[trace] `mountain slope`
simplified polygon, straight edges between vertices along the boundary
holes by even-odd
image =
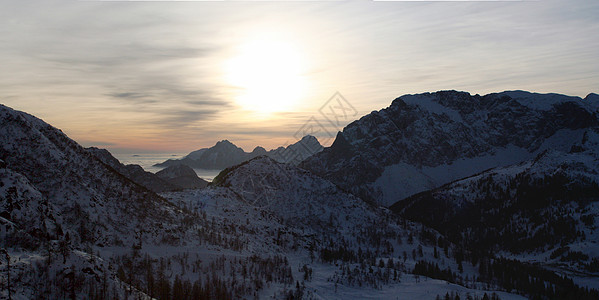
[[[506,167],[492,169],[471,177],[453,182],[436,189],[418,194],[400,201],[390,207],[393,211],[409,219],[421,222],[438,230],[454,241],[490,251],[504,251],[515,254],[536,253],[538,262],[558,264],[569,270],[584,271],[592,274],[599,272],[596,264],[599,260],[599,246],[596,242],[599,238],[599,155],[599,130],[594,129],[586,132],[583,139],[568,152],[549,150],[528,161]]]
[[[181,187],[171,183],[150,172],[145,172],[141,166],[132,164],[126,165],[123,164],[111,154],[108,150],[91,147],[86,149],[102,162],[115,170],[132,181],[156,193],[179,190]]]
[[[3,166],[0,169],[0,205],[0,223],[2,227],[0,231],[0,236],[5,243],[17,245],[22,245],[27,248],[36,248],[40,243],[39,239],[44,238],[47,233],[56,233],[58,225],[53,208],[44,197],[29,181],[26,177]]]
[[[596,100],[591,96],[586,99],[555,94],[537,94],[520,91],[512,91],[482,96],[453,91],[400,96],[388,108],[373,112],[348,125],[337,136],[332,146],[302,162],[301,166],[329,180],[368,201],[388,205],[413,194],[433,188],[454,180],[472,175],[487,169],[512,164],[535,157],[539,153],[547,149],[568,151],[572,145],[581,139],[585,130],[598,125]]]
[[[39,295],[45,298],[67,298],[67,292],[74,297],[101,297],[111,295],[120,298],[127,294],[133,296],[142,294],[121,281],[100,254],[121,247],[128,249],[139,247],[143,244],[175,244],[185,234],[178,234],[174,240],[174,230],[181,227],[181,219],[188,216],[162,197],[130,180],[102,162],[59,130],[32,116],[0,105],[0,158],[3,162],[0,171],[0,212],[1,234],[0,247],[7,250],[5,256],[12,261],[10,270],[3,262],[2,281],[7,272],[12,273],[13,283],[12,290],[23,298],[33,297]]]
[[[294,166],[278,162],[268,157],[262,156],[225,170],[214,179],[214,185],[227,187],[247,203],[255,207],[265,208],[283,218],[292,224],[301,224],[305,226],[318,227],[320,231],[326,232],[332,227],[339,229],[348,225],[356,226],[370,223],[377,218],[375,210],[354,196],[343,192],[331,183]]]
[[[266,157],[260,157],[223,171],[212,183],[218,186],[224,187],[247,205],[261,212],[263,217],[272,215],[287,227],[297,239],[306,239],[312,256],[324,263],[331,263],[340,268],[325,280],[345,286],[361,285],[372,286],[385,290],[388,284],[393,285],[397,278],[391,275],[393,268],[402,269],[417,276],[423,275],[471,287],[484,284],[514,292],[516,287],[519,293],[531,297],[581,297],[590,299],[597,295],[596,291],[586,291],[550,271],[515,260],[496,257],[491,253],[481,253],[470,248],[451,243],[441,234],[422,225],[412,223],[401,218],[397,219],[389,215],[386,209],[372,207],[356,197],[341,190],[333,184],[308,172],[288,164],[280,164]],[[536,289],[530,282],[545,281],[550,288]],[[380,268],[386,262],[394,265],[386,273]],[[312,261],[312,267],[318,270],[315,274],[322,272],[322,267]],[[236,208],[228,207],[223,209],[231,214]],[[510,298],[514,295],[505,294],[501,297]],[[336,297],[336,291],[327,297]],[[401,280],[410,280],[405,275]],[[307,288],[313,286],[306,281]],[[487,268],[494,272],[486,272]]]
[[[167,201],[154,193],[135,183],[101,162],[94,156],[66,136],[59,130],[30,115],[0,105],[0,155],[4,161],[7,169],[26,178],[28,184],[40,192],[41,197],[59,213],[64,221],[62,231],[69,230],[72,238],[82,242],[103,245],[115,245],[131,243],[136,239],[133,235],[134,228],[151,228],[146,237],[151,240],[162,238],[163,222],[172,223],[174,219],[174,207]],[[39,211],[46,211],[40,207]]]
[[[161,197],[130,180],[104,164],[82,147],[70,139],[59,130],[30,115],[0,105],[0,156],[4,161],[8,169],[25,177],[28,181],[56,211],[60,211],[65,223],[75,236],[83,241],[107,245],[123,243],[132,239],[131,230],[137,227],[153,228],[157,224],[172,218],[171,212],[174,207]],[[86,214],[90,219],[84,221],[79,217]]]

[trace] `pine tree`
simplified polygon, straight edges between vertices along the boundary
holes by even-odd
[[[183,286],[182,282],[178,274],[177,276],[176,274],[172,288],[172,299],[184,299]]]
[[[10,274],[11,273],[10,266],[10,256],[7,251],[8,250],[2,249],[0,249],[0,252],[5,255],[7,262],[7,281],[8,299],[11,300],[12,298],[11,289],[12,289],[11,285],[11,281]]]
[[[66,263],[66,258],[69,256],[70,252],[70,235],[68,231],[65,236],[60,240],[59,245],[59,250],[63,257],[63,264]]]

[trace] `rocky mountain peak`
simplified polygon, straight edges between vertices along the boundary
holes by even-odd
[[[304,161],[301,166],[371,201],[388,205],[402,197],[491,168],[528,159],[545,149],[555,147],[568,150],[579,141],[584,130],[598,126],[596,109],[581,98],[555,94],[541,94],[522,91],[510,91],[479,96],[457,91],[439,91],[441,92],[405,95],[395,99],[389,107],[373,112],[346,126],[337,136],[332,146]],[[384,187],[391,185],[382,183],[401,182],[406,175],[415,178],[410,188],[397,187],[390,190]],[[362,170],[363,176],[348,175],[347,169]]]

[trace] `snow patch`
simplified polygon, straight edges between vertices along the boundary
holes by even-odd
[[[383,200],[381,204],[385,206],[388,206],[399,200],[420,192],[434,188],[439,185],[431,177],[425,174],[419,169],[411,165],[404,163],[400,163],[386,167],[382,175],[371,185],[382,194],[381,197]]]
[[[406,104],[418,106],[422,109],[432,113],[440,115],[445,114],[451,118],[454,122],[458,122],[462,123],[464,122],[459,112],[444,106],[434,101],[431,96],[423,95],[408,95],[400,97]]]

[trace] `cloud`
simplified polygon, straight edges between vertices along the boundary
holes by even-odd
[[[142,93],[130,92],[124,92],[122,93],[117,93],[105,94],[108,96],[116,98],[133,99],[138,99],[147,97],[147,95]]]
[[[205,37],[192,40],[187,37],[193,32],[203,37],[210,28],[196,27],[190,30],[188,15],[173,19],[171,13],[179,13],[170,6],[125,4],[118,9],[107,3],[54,1],[37,6],[11,3],[0,15],[4,21],[0,37],[0,58],[8,59],[2,68],[7,72],[0,72],[0,79],[9,74],[0,84],[1,88],[27,99],[38,99],[40,94],[51,101],[72,102],[71,107],[87,108],[76,104],[82,101],[99,104],[89,105],[88,109],[137,113],[141,112],[151,116],[155,127],[178,125],[184,126],[196,121],[208,119],[230,106],[230,100],[223,97],[218,85],[212,79],[214,71],[210,63],[221,48]],[[144,117],[137,114],[138,122],[144,122]],[[23,100],[33,105],[35,100]]]
[[[197,109],[190,110],[170,110],[159,113],[157,118],[161,124],[162,128],[173,130],[188,130],[190,129],[185,127],[191,126],[199,122],[204,122],[209,121],[218,114],[221,110],[214,108],[209,108]],[[202,130],[201,127],[195,130]],[[194,133],[192,129],[190,132]]]

